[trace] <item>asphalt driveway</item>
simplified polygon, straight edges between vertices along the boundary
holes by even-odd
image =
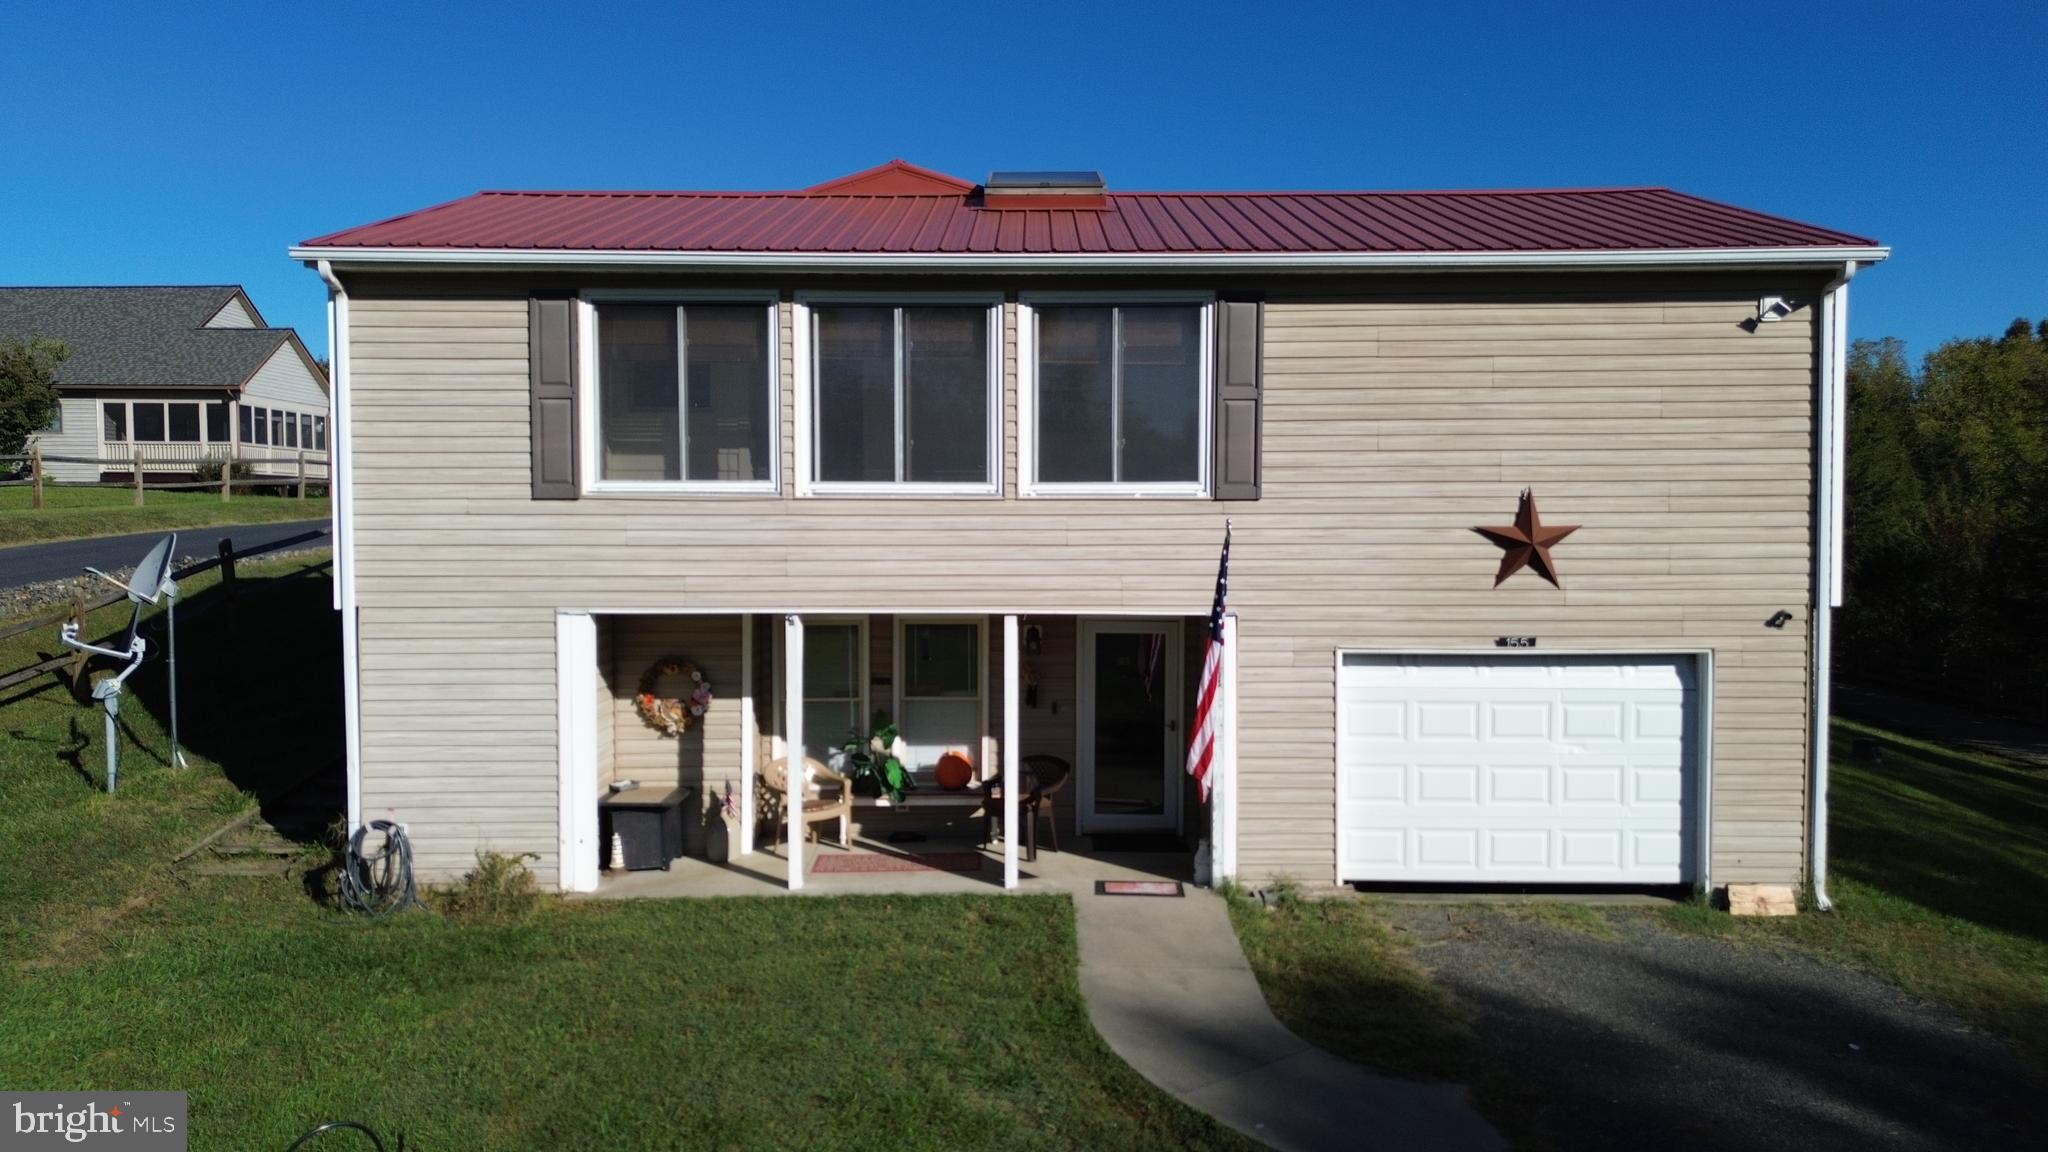
[[[1602,909],[1611,937],[1504,909],[1403,904],[1385,912],[1395,929],[1419,945],[1413,955],[1472,1012],[1479,1043],[1527,1093],[1539,1123],[1560,1149],[1638,1152],[1644,1149],[1982,1149],[2037,1147],[2048,1122],[2046,1086],[2003,1043],[1936,1008],[1915,1003],[1885,984],[1775,947],[1686,935],[1667,928],[1647,909]]]
[[[0,549],[0,589],[76,576],[88,565],[109,572],[135,565],[166,531],[19,545]],[[307,542],[306,547],[320,547],[329,528],[328,518],[303,521],[177,529],[179,556],[200,559],[216,556],[221,538],[231,538],[238,550],[255,547],[314,531],[322,532],[324,538]]]

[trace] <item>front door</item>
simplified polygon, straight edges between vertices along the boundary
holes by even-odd
[[[1080,831],[1157,830],[1179,831],[1181,811],[1180,764],[1184,750],[1182,680],[1185,657],[1180,620],[1095,620],[1082,622],[1079,653],[1078,774],[1078,822]]]

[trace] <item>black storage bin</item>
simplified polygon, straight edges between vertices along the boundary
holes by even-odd
[[[623,844],[625,868],[629,870],[670,869],[671,861],[683,854],[683,813],[685,800],[695,791],[691,787],[638,787],[609,794],[600,801],[600,845],[605,858],[609,859],[612,840],[615,834]]]

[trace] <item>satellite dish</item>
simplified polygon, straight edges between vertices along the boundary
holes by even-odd
[[[168,597],[166,608],[168,641],[168,672],[171,751],[170,761],[174,767],[186,766],[178,738],[175,619],[175,607],[178,590],[172,574],[177,538],[175,533],[160,539],[145,555],[126,583],[91,566],[84,570],[122,589],[134,607],[125,649],[97,646],[79,637],[82,620],[68,620],[60,627],[60,643],[76,650],[126,662],[126,668],[94,685],[93,697],[101,701],[105,714],[105,737],[108,793],[115,790],[118,773],[118,726],[119,699],[128,678],[139,668],[146,655],[147,646],[140,629],[143,607]]]

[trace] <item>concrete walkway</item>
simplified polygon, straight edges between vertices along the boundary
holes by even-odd
[[[1269,1011],[1235,935],[1221,897],[1190,887],[1185,898],[1112,897],[1076,892],[1080,978],[1092,1023],[1116,1053],[1141,1074],[1186,1103],[1283,1152],[1396,1148],[1407,1150],[1504,1150],[1505,1142],[1475,1110],[1462,1086],[1411,1082],[1379,1076],[1316,1048],[1287,1030]]]

